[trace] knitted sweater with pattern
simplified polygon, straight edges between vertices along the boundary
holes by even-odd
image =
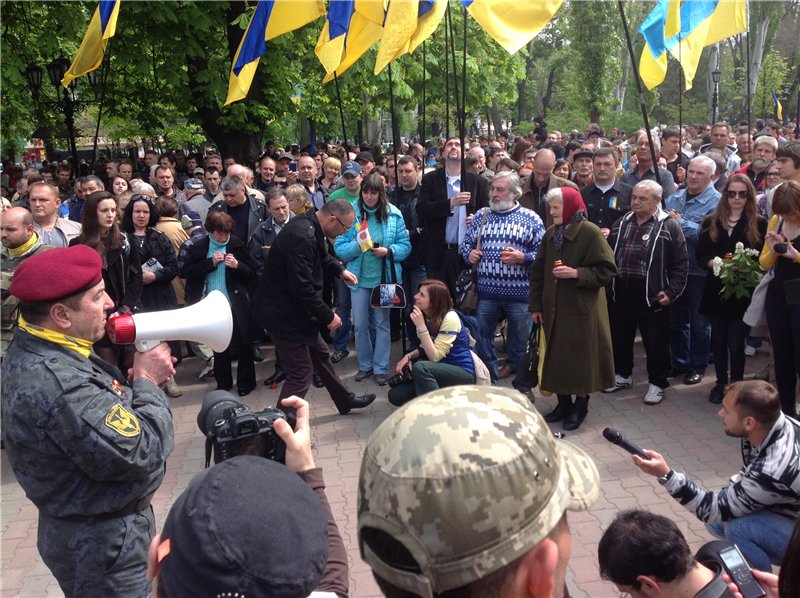
[[[500,212],[486,207],[476,213],[472,222],[466,233],[461,250],[463,258],[467,261],[471,251],[477,247],[477,239],[480,234],[482,256],[477,269],[477,288],[479,299],[501,300],[527,303],[529,299],[529,285],[530,267],[535,258],[545,231],[542,221],[536,213],[516,203],[512,209]],[[524,262],[520,264],[504,264],[500,258],[502,250],[509,247],[524,253]],[[486,220],[481,231],[484,214],[486,214]]]

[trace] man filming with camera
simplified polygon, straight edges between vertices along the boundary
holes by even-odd
[[[633,461],[644,472],[656,477],[671,495],[704,522],[713,535],[737,545],[753,567],[763,571],[770,571],[771,564],[779,564],[789,543],[795,521],[800,512],[800,423],[782,413],[777,390],[767,382],[757,381],[735,382],[727,387],[719,413],[725,433],[729,436],[740,438],[744,465],[722,489],[712,492],[701,489],[684,474],[674,471],[659,453],[648,449],[649,461],[634,454]]]
[[[97,356],[91,346],[105,335],[106,312],[114,307],[103,282],[101,256],[91,247],[81,245],[58,248],[29,257],[17,267],[9,292],[20,300],[19,327],[3,364],[2,414],[4,442],[15,477],[39,511],[37,548],[66,596],[107,596],[146,597],[149,591],[146,575],[147,547],[155,528],[150,499],[163,480],[166,460],[173,448],[173,422],[167,399],[161,388],[175,372],[168,345],[163,343],[144,353],[137,352],[127,376]]]
[[[297,396],[281,400],[281,407],[297,414],[294,428],[281,417],[273,419],[270,426],[259,426],[259,435],[271,436],[273,431],[285,447],[285,466],[244,445],[229,453],[230,457],[196,475],[170,509],[162,532],[154,537],[149,550],[149,576],[153,581],[153,598],[175,598],[185,596],[246,596],[250,598],[348,597],[349,577],[346,551],[324,492],[322,470],[316,467],[311,448],[309,405]],[[222,409],[227,415],[239,415],[243,405],[227,392],[230,399],[205,400],[198,422],[202,430]],[[253,415],[260,418],[268,411],[283,416],[278,410],[268,410]]]

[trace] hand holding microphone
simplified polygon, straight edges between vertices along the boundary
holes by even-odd
[[[661,477],[666,475],[672,470],[669,466],[662,455],[655,451],[651,450],[644,450],[622,436],[622,434],[612,428],[605,428],[602,435],[610,442],[619,446],[633,455],[633,461],[636,466],[644,472],[657,477]]]
[[[645,451],[632,442],[626,439],[621,433],[614,429],[607,426],[602,433],[605,439],[614,444],[622,448],[633,455],[637,455],[641,458],[647,460],[651,458]]]

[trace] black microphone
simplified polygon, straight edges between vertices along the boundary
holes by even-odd
[[[603,435],[605,439],[614,444],[619,446],[631,454],[637,455],[643,459],[648,460],[652,459],[648,454],[643,451],[640,447],[623,437],[621,433],[610,427],[606,427],[603,431]]]

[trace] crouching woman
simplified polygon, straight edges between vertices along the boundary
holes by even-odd
[[[443,387],[476,383],[475,368],[470,349],[469,335],[459,316],[453,309],[449,290],[443,282],[435,279],[421,281],[418,293],[414,297],[415,305],[410,315],[420,340],[420,346],[407,354],[397,363],[396,372],[400,374],[408,370],[412,378],[394,386],[389,390],[388,399],[394,406],[400,406],[418,396]]]

